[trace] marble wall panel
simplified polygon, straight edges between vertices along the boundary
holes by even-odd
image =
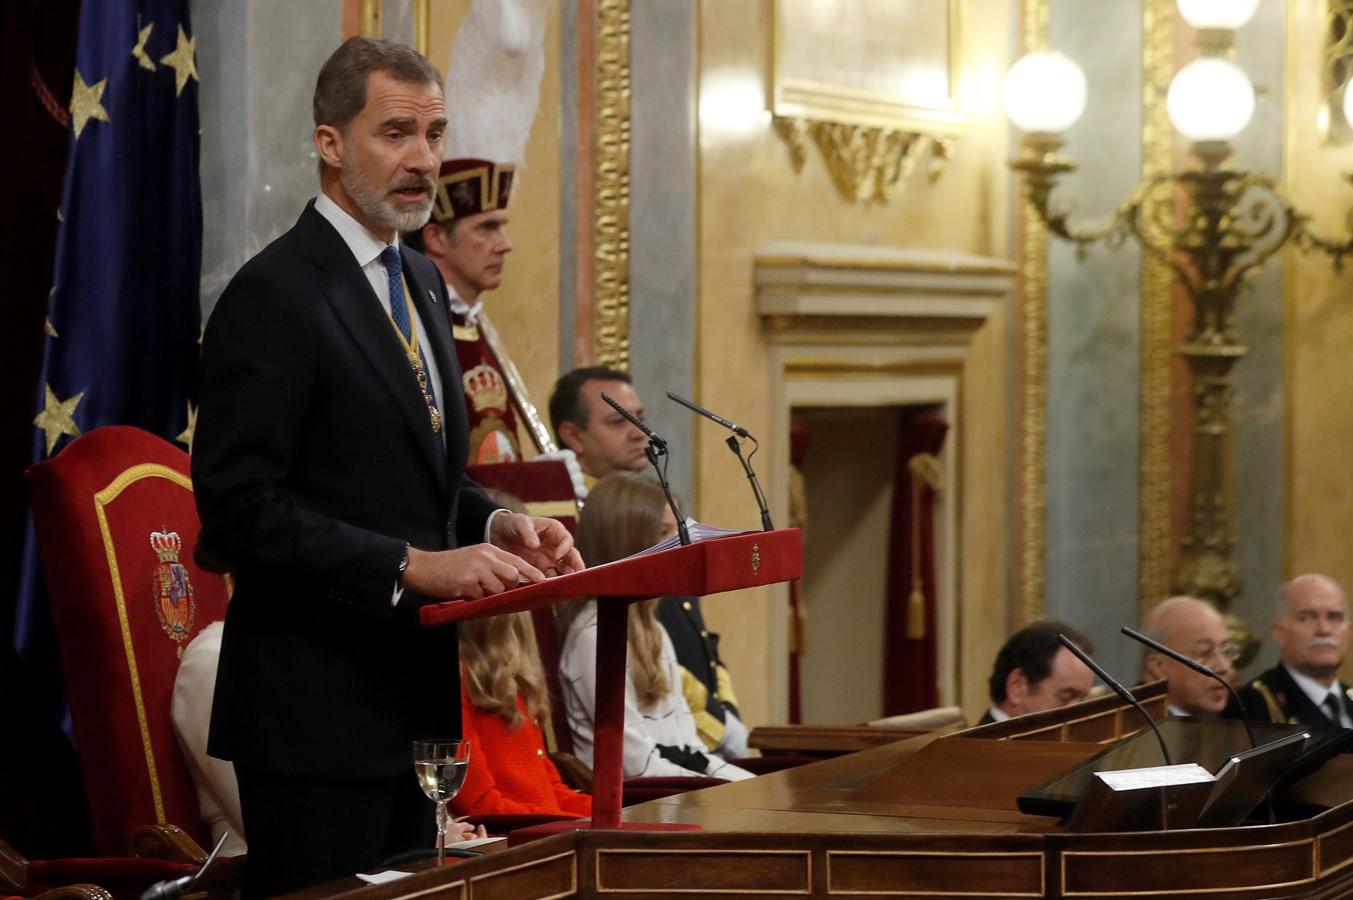
[[[1093,246],[1081,260],[1071,244],[1052,237],[1048,245],[1047,541],[1046,614],[1079,627],[1096,642],[1097,657],[1118,675],[1131,676],[1137,654],[1116,636],[1117,626],[1136,619],[1137,600],[1139,293],[1140,249],[1132,242],[1115,249]],[[1080,170],[1064,178],[1055,196],[1075,207],[1078,220],[1092,220],[1113,211],[1134,186],[1140,174],[1141,11],[1137,0],[1090,3],[1056,0],[1050,4],[1049,45],[1075,58],[1086,72],[1089,96],[1085,116],[1068,132],[1065,153],[1079,163]]]

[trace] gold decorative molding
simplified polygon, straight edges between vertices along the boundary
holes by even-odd
[[[1353,140],[1353,124],[1345,120],[1342,107],[1343,96],[1353,78],[1353,0],[1325,0],[1325,23],[1321,78],[1323,100],[1319,118],[1328,126],[1323,129],[1327,143],[1343,146]]]
[[[595,363],[626,371],[629,363],[629,162],[631,118],[630,33],[629,0],[596,0],[596,109],[594,143],[593,220],[594,319],[593,325]]]
[[[430,6],[431,0],[413,0],[413,47],[421,54],[427,57],[430,47]]]
[[[1047,228],[1029,204],[1022,204],[1023,250],[1021,257],[1020,331],[1023,380],[1019,446],[1020,545],[1018,549],[1019,623],[1026,624],[1043,618],[1046,602],[1046,507],[1047,303]],[[1047,47],[1049,0],[1023,0],[1024,45],[1026,52]]]
[[[1172,308],[1174,300],[1174,279],[1169,263],[1157,254],[1143,253],[1141,265],[1139,428],[1139,602],[1142,615],[1170,594],[1172,540],[1170,522],[1171,483],[1170,462],[1170,402],[1172,351]],[[1149,0],[1143,5],[1142,88],[1142,175],[1144,180],[1163,175],[1171,169],[1173,135],[1165,100],[1174,65],[1173,22],[1175,12],[1173,0]],[[1160,216],[1153,214],[1144,217],[1146,228],[1161,231]]]
[[[360,34],[365,37],[381,38],[383,33],[382,18],[382,0],[360,0],[359,17]]]
[[[927,177],[933,182],[941,175],[952,150],[953,138],[887,127],[781,116],[774,116],[773,129],[787,145],[794,170],[800,173],[807,160],[809,139],[816,146],[839,192],[847,201],[886,203],[899,186],[910,178],[924,153],[931,150],[931,161],[927,169]]]

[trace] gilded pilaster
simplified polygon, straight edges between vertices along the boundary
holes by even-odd
[[[1048,304],[1047,299],[1047,230],[1032,204],[1022,204],[1023,250],[1021,261],[1021,350],[1023,373],[1019,461],[1021,535],[1018,565],[1020,623],[1028,623],[1043,617],[1045,606],[1046,572],[1046,445]],[[1023,42],[1026,52],[1047,47],[1049,0],[1023,0]]]
[[[627,371],[629,360],[629,167],[631,114],[630,37],[630,0],[596,0],[596,109],[594,147],[593,214],[594,255],[594,352],[596,363]]]
[[[1140,466],[1139,505],[1139,600],[1142,613],[1169,595],[1171,542],[1170,529],[1170,449],[1171,311],[1173,300],[1173,275],[1168,265],[1156,254],[1143,252],[1141,268],[1141,336],[1139,440]],[[1143,6],[1142,81],[1142,176],[1146,180],[1169,171],[1172,161],[1172,133],[1165,100],[1173,69],[1173,0],[1146,0]],[[1144,231],[1160,232],[1159,217],[1149,214],[1142,216]],[[1147,238],[1151,243],[1164,244],[1170,239],[1157,234]]]

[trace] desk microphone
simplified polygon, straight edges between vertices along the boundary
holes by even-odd
[[[660,464],[659,459],[668,459],[667,443],[640,419],[605,392],[601,392],[601,398],[630,423],[640,430],[650,440],[645,453],[655,471],[677,525],[680,544],[686,546],[692,544],[688,527],[672,494],[666,475],[666,463]]]
[[[631,424],[637,428],[660,450],[665,452],[667,448],[666,441],[652,430],[640,419],[605,392],[601,392],[601,398]]]
[[[1115,679],[1080,648],[1063,634],[1058,634],[1058,641],[1084,663],[1088,667],[1107,685],[1123,699],[1130,703],[1142,716],[1154,732],[1159,744],[1166,765],[1173,765],[1167,746],[1153,718],[1131,693],[1131,692]]]
[[[1122,626],[1120,630],[1125,635],[1201,674],[1216,680],[1227,690],[1239,710],[1252,749],[1257,746],[1246,710],[1238,694],[1228,681],[1206,666],[1126,626]]]
[[[763,531],[772,531],[774,528],[765,498],[749,459],[759,450],[759,442],[744,428],[670,391],[666,391],[668,398],[730,430],[737,437],[731,436],[727,439],[726,444],[738,459],[742,466],[751,486],[759,509]],[[742,454],[738,437],[750,440],[754,446],[752,451],[745,458]]]
[[[176,879],[161,881],[156,883],[150,887],[140,896],[140,900],[175,900],[194,885],[215,860],[229,835],[228,831],[223,833],[206,859],[196,872]]]

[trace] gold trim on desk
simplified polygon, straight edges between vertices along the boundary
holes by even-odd
[[[146,478],[164,478],[192,492],[191,478],[167,466],[147,463],[131,467],[122,472],[107,486],[94,495],[93,503],[103,543],[113,591],[128,670],[157,821],[166,824],[163,800],[139,675],[117,555],[107,518],[106,509],[129,485]]]
[[[752,848],[740,849],[694,848],[688,850],[671,848],[609,848],[601,847],[596,850],[594,857],[594,877],[597,894],[614,894],[637,893],[650,894],[661,893],[665,895],[694,894],[705,895],[713,894],[787,895],[812,895],[812,864],[813,852],[809,850],[785,850]],[[802,890],[754,888],[739,889],[722,887],[716,889],[708,887],[686,888],[664,887],[660,889],[649,886],[634,888],[613,887],[609,889],[602,884],[601,860],[604,855],[637,855],[704,856],[712,855],[735,856],[802,856],[805,866],[805,886]]]
[[[1170,405],[1174,280],[1170,265],[1151,252],[1141,254],[1139,428],[1139,610],[1142,616],[1170,594],[1171,538]],[[1174,0],[1147,0],[1143,6],[1142,87],[1142,176],[1147,179],[1171,170],[1173,133],[1166,108],[1166,94],[1174,69]],[[1160,231],[1160,220],[1154,215],[1144,215],[1144,228]]]
[[[894,887],[888,890],[845,890],[833,887],[832,870],[832,857],[910,857],[1001,858],[1037,860],[1040,886],[1037,892],[1001,891],[977,891],[966,889],[950,891],[938,890],[925,890],[924,896],[1042,897],[1046,895],[1047,868],[1043,863],[1044,855],[1043,851],[981,851],[901,850],[829,850],[825,850],[826,864],[827,892],[833,896],[896,896],[906,888]]]
[[[1046,439],[1048,301],[1047,297],[1047,229],[1031,204],[1022,204],[1023,250],[1021,257],[1020,333],[1023,383],[1019,443],[1019,480],[1018,615],[1017,627],[1043,618],[1046,602]],[[1047,46],[1049,0],[1023,0],[1024,50],[1031,51]]]
[[[593,263],[594,306],[593,315],[594,360],[598,364],[628,372],[629,356],[629,240],[631,97],[630,51],[630,0],[596,0],[596,92],[592,229],[594,238]]]
[[[1139,850],[1120,849],[1104,851],[1080,850],[1065,850],[1059,855],[1061,897],[1120,896],[1172,896],[1213,894],[1229,892],[1248,892],[1298,886],[1313,883],[1318,879],[1317,843],[1315,837],[1300,840],[1268,844],[1226,847],[1158,848]],[[1290,847],[1295,848],[1310,844],[1312,849],[1312,874],[1307,877],[1295,880],[1275,883],[1233,884],[1225,886],[1194,888],[1157,888],[1139,891],[1067,891],[1067,859],[1073,857],[1152,857],[1166,855],[1205,855],[1253,852],[1257,850],[1272,850]]]

